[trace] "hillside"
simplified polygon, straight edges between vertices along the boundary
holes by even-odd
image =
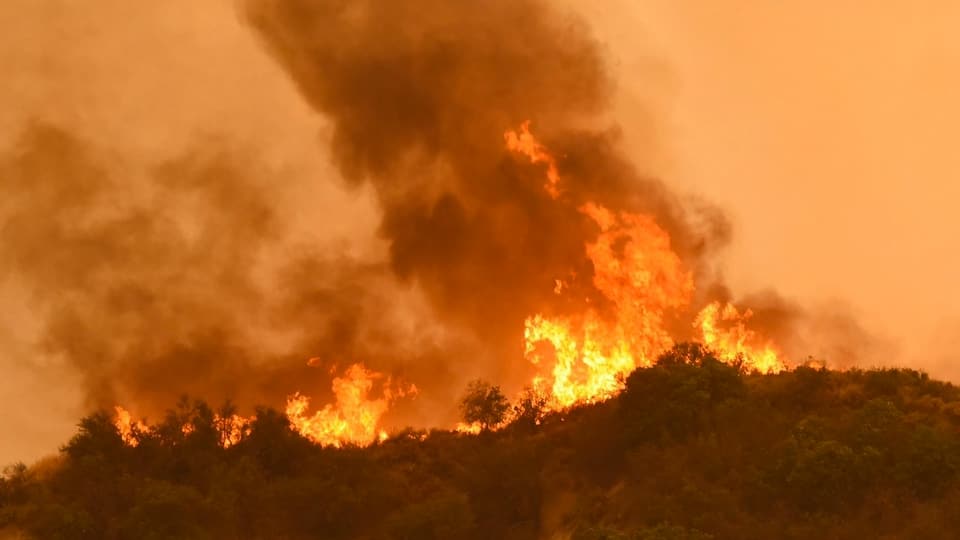
[[[29,467],[9,466],[0,485],[0,528],[37,538],[392,539],[535,539],[539,538],[699,540],[767,539],[960,538],[960,390],[911,370],[896,369],[835,371],[804,367],[777,374],[759,375],[719,362],[698,345],[679,345],[663,356],[657,366],[633,371],[618,398],[541,417],[529,413],[500,430],[476,435],[408,430],[366,448],[321,448],[290,430],[283,414],[261,408],[248,436],[223,449],[212,409],[203,403],[183,404],[134,446],[125,443],[108,413],[87,416],[58,456]]]

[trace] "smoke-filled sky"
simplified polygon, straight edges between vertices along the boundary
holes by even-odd
[[[589,226],[536,198],[537,185],[522,181],[538,171],[498,155],[501,131],[530,116],[548,141],[565,153],[573,193],[656,214],[670,231],[685,259],[696,267],[709,254],[735,298],[770,289],[840,334],[869,334],[861,362],[910,365],[955,380],[960,328],[960,291],[951,279],[960,273],[960,219],[951,208],[960,197],[960,158],[948,145],[959,126],[960,40],[952,30],[960,14],[954,2],[876,2],[759,2],[580,2],[541,12],[539,2],[492,2],[489,9],[456,8],[446,1],[395,3],[372,16],[374,2],[357,2],[356,13],[323,13],[341,2],[184,0],[134,5],[120,0],[8,0],[0,4],[0,63],[5,69],[0,120],[0,389],[0,463],[53,451],[89,407],[119,402],[164,406],[178,393],[262,402],[299,389],[321,396],[329,376],[304,364],[310,356],[332,365],[357,359],[407,377],[423,388],[408,415],[426,423],[447,421],[450,392],[470,377],[510,378],[518,369],[500,361],[526,308],[549,294],[531,258],[576,266]],[[700,231],[678,207],[692,198],[722,208],[727,220]],[[564,240],[538,244],[528,240],[552,233]],[[497,234],[502,226],[527,235]],[[389,72],[400,58],[408,69]]]

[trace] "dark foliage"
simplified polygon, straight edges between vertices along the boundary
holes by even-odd
[[[545,415],[542,399],[530,392],[515,404],[515,422],[479,436],[407,430],[369,448],[320,449],[294,433],[282,413],[261,408],[249,434],[233,446],[223,449],[221,429],[207,404],[183,402],[132,447],[125,444],[105,413],[85,417],[59,456],[31,466],[10,465],[0,478],[0,534],[12,530],[37,539],[304,539],[531,539],[561,535],[579,540],[724,540],[762,538],[899,539],[960,537],[960,391],[912,370],[834,372],[804,367],[777,375],[753,375],[721,362],[697,345],[680,345],[663,356],[656,366],[631,373],[619,398],[603,403]],[[497,412],[506,403],[496,398]]]

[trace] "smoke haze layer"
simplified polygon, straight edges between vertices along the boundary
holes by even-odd
[[[172,404],[178,395],[187,394],[215,402],[232,399],[248,409],[256,403],[280,404],[285,396],[298,389],[326,398],[330,374],[305,364],[308,357],[321,356],[320,368],[341,366],[355,357],[368,358],[376,366],[379,356],[404,350],[397,343],[414,339],[418,331],[398,323],[398,310],[378,308],[376,318],[370,311],[396,297],[381,265],[320,253],[310,246],[292,245],[266,184],[274,175],[215,141],[206,141],[193,152],[152,168],[141,177],[59,128],[37,124],[26,131],[17,145],[0,157],[0,211],[4,217],[0,272],[18,277],[43,320],[38,351],[63,359],[80,374],[88,406],[108,407],[118,403],[131,404],[142,413],[156,413]],[[421,344],[419,358],[430,354],[430,342]],[[402,375],[403,365],[390,366]]]

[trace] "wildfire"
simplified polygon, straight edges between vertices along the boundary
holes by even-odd
[[[391,402],[398,398],[416,393],[416,387],[412,385],[405,387],[395,383],[388,377],[383,385],[382,397],[374,400],[369,397],[374,384],[374,380],[383,376],[356,363],[348,368],[344,376],[335,378],[332,384],[336,404],[329,404],[311,415],[307,414],[309,398],[297,393],[287,400],[286,413],[294,429],[304,436],[321,445],[339,447],[345,444],[368,445],[387,438],[387,433],[378,427],[380,419],[387,410]]]
[[[220,445],[225,448],[232,446],[240,442],[250,431],[252,422],[255,420],[255,416],[247,417],[234,414],[223,418],[219,415],[214,416],[214,424],[220,436]]]
[[[149,429],[147,425],[142,421],[134,420],[130,412],[121,406],[115,406],[115,425],[124,443],[130,446],[136,447],[139,443],[136,433],[146,433]]]
[[[530,389],[546,399],[545,410],[557,410],[607,399],[621,392],[626,376],[636,368],[651,366],[660,355],[675,344],[667,329],[667,319],[688,313],[694,290],[693,276],[672,248],[670,236],[651,216],[610,209],[590,201],[576,209],[597,225],[597,238],[585,245],[585,254],[593,266],[592,286],[600,296],[582,299],[583,308],[575,315],[549,316],[538,312],[524,320],[524,357],[538,368]],[[414,385],[402,385],[357,363],[331,382],[335,401],[310,414],[310,398],[297,392],[288,398],[285,411],[293,430],[322,446],[369,445],[388,436],[379,423],[394,400],[418,392]],[[714,302],[701,309],[693,323],[703,344],[714,351],[720,360],[763,373],[777,373],[787,368],[775,347],[746,326],[753,313],[748,309],[740,312],[734,304]],[[504,135],[507,149],[527,157],[532,164],[546,164],[545,192],[554,200],[560,197],[560,178],[555,157],[531,134],[528,121],[522,123],[518,131],[508,130]],[[249,432],[253,418],[215,415],[214,422],[224,448],[239,443]],[[132,447],[140,443],[138,435],[151,431],[145,423],[133,420],[128,410],[117,406],[115,424],[124,442]],[[554,279],[553,293],[567,296],[578,289],[570,284],[577,276],[572,272],[563,279]],[[475,435],[482,429],[479,423],[458,423],[453,431]],[[370,397],[377,379],[383,379],[380,398]],[[181,430],[188,436],[195,426],[186,423]],[[321,358],[311,358],[307,365],[321,365]]]
[[[611,309],[604,313],[586,305],[581,315],[570,317],[547,317],[541,314],[530,316],[525,323],[525,356],[533,363],[543,367],[533,382],[534,388],[549,394],[555,406],[560,408],[607,399],[621,390],[623,378],[636,367],[650,365],[660,353],[674,343],[662,324],[666,311],[687,306],[693,291],[693,279],[671,247],[669,235],[648,216],[624,212],[617,213],[597,204],[587,203],[578,210],[593,220],[600,230],[597,240],[586,246],[586,253],[594,267],[593,285],[609,302]],[[551,197],[557,197],[559,177],[555,160],[529,131],[529,122],[523,122],[519,132],[509,131],[505,134],[508,149],[526,155],[533,163],[547,163],[546,190]],[[545,366],[545,353],[539,345],[545,342],[552,345],[553,367]],[[554,292],[561,295],[564,290],[558,279]]]
[[[215,413],[212,424],[219,434],[219,443],[223,448],[227,448],[237,443],[249,433],[251,424],[255,420],[255,416],[245,417],[235,414],[225,417]],[[138,446],[140,441],[138,435],[150,433],[153,429],[141,420],[133,420],[132,415],[128,410],[120,406],[114,406],[115,416],[114,423],[124,443],[132,447]],[[185,436],[192,434],[196,429],[194,425],[188,422],[183,424],[180,429],[181,433]]]
[[[575,316],[550,317],[538,313],[525,320],[524,357],[540,368],[532,387],[548,395],[550,408],[565,408],[578,403],[589,403],[607,399],[621,391],[625,376],[638,367],[651,365],[659,355],[674,344],[665,327],[665,318],[688,308],[694,291],[693,278],[671,246],[670,237],[650,216],[626,212],[615,212],[595,203],[587,203],[577,209],[597,224],[600,233],[595,241],[586,245],[585,250],[594,267],[593,286],[608,301],[609,307],[602,312],[585,301],[582,313]],[[703,333],[703,343],[717,352],[720,359],[726,362],[742,361],[745,367],[764,372],[775,372],[784,368],[773,346],[751,347],[758,337],[743,324],[750,316],[749,310],[741,314],[729,303],[723,310],[711,304],[697,316],[696,325]],[[559,175],[554,158],[529,130],[529,122],[523,122],[518,132],[510,130],[504,134],[507,149],[528,157],[532,163],[547,164],[545,191],[555,200],[559,193]],[[554,293],[563,294],[566,289],[561,280],[555,280]],[[726,323],[722,329],[718,322]]]
[[[543,145],[538,142],[529,129],[530,121],[526,121],[521,124],[519,132],[511,130],[505,132],[504,137],[508,149],[527,156],[531,163],[547,163],[547,181],[544,187],[550,196],[555,199],[559,196],[559,174],[554,157],[549,153]]]
[[[727,362],[741,361],[745,368],[763,373],[777,373],[785,369],[784,363],[780,360],[776,349],[769,343],[755,345],[760,339],[755,332],[747,328],[745,324],[752,316],[752,312],[748,309],[741,313],[730,303],[713,302],[702,309],[694,322],[694,327],[700,329],[704,345],[715,351],[720,360]]]
[[[309,397],[296,393],[288,398],[285,411],[293,429],[305,437],[321,445],[339,447],[349,443],[364,446],[387,439],[387,432],[379,427],[380,419],[394,400],[418,392],[415,386],[397,384],[388,376],[382,386],[382,397],[373,400],[369,396],[376,380],[384,376],[355,363],[348,368],[343,376],[334,378],[332,385],[336,402],[308,415]],[[213,425],[219,434],[221,447],[227,448],[239,442],[249,434],[254,417],[245,417],[235,414],[224,416],[218,414],[213,417]],[[125,444],[136,447],[139,443],[138,435],[149,433],[152,429],[142,421],[133,420],[131,413],[122,407],[116,406],[114,424]],[[188,422],[181,427],[181,432],[186,436],[194,432],[196,427]]]
[[[594,265],[593,285],[609,301],[610,309],[605,314],[587,305],[582,314],[574,317],[548,317],[538,314],[528,318],[525,324],[525,355],[534,364],[543,365],[544,354],[538,344],[545,341],[552,345],[554,360],[550,374],[551,385],[546,389],[544,373],[534,381],[534,389],[548,392],[559,407],[607,399],[621,390],[624,377],[638,366],[649,366],[662,351],[674,344],[664,327],[664,315],[669,310],[687,305],[693,290],[692,278],[671,248],[668,235],[649,216],[627,213],[615,213],[596,204],[586,204],[579,210],[598,224],[600,233],[596,241],[586,246],[587,255]]]
[[[458,422],[455,426],[453,430],[458,433],[469,434],[475,435],[480,433],[482,429],[480,422],[467,423],[463,422]]]

